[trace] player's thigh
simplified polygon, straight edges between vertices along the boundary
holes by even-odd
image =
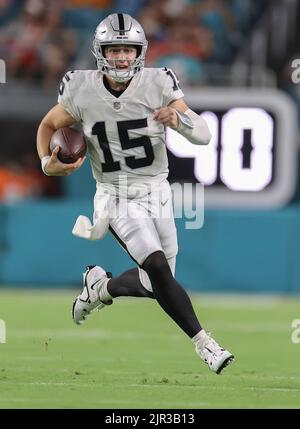
[[[122,202],[118,205],[118,209],[114,216],[110,217],[110,230],[117,240],[139,266],[142,265],[146,258],[151,254],[157,251],[163,251],[158,233],[153,220],[146,209],[136,201]]]
[[[161,191],[159,201],[159,210],[156,210],[156,215],[154,218],[154,224],[158,234],[164,252],[167,259],[171,258],[177,255],[178,251],[177,231],[174,219],[173,205],[171,188],[168,182],[164,181],[161,185]]]
[[[152,206],[153,221],[164,253],[171,269],[173,276],[175,276],[176,261],[176,257],[178,250],[177,234],[173,211],[172,196],[171,189],[169,183],[166,181],[161,184],[160,189],[159,198],[157,201],[157,196],[153,197]],[[147,290],[152,291],[152,288],[150,280],[147,274],[143,269],[139,268],[139,273],[140,281]]]

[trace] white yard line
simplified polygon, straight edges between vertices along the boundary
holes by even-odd
[[[10,339],[31,338],[42,338],[46,340],[51,338],[51,340],[58,339],[72,339],[76,338],[83,339],[101,339],[116,338],[118,332],[98,329],[89,329],[81,330],[76,328],[72,329],[43,329],[30,328],[26,329],[9,329],[8,335]],[[290,321],[286,322],[268,322],[270,323],[245,322],[241,322],[235,323],[217,322],[210,322],[207,329],[208,331],[213,330],[220,332],[257,333],[286,333],[290,336],[291,327],[290,326]],[[118,341],[131,339],[154,338],[162,338],[166,336],[166,333],[152,332],[142,333],[138,331],[129,331],[121,332],[118,337]],[[170,338],[176,340],[179,338],[179,334],[169,334],[168,339]]]
[[[2,385],[8,385],[31,386],[45,386],[68,387],[76,387],[80,389],[84,387],[89,388],[103,387],[103,383],[82,383],[79,381],[78,383],[60,382],[21,382],[0,380]],[[208,388],[206,385],[186,385],[166,383],[150,384],[137,384],[135,383],[126,385],[127,387],[131,387],[145,389],[158,388],[184,389],[207,390]],[[300,388],[290,388],[268,387],[243,386],[238,389],[246,391],[248,390],[255,391],[285,392],[294,393],[300,392]],[[216,386],[210,386],[209,385],[209,389],[216,390],[225,390],[235,391],[237,387],[229,386],[222,386],[218,385]],[[119,387],[124,388],[124,384],[117,385],[116,383],[115,387]]]

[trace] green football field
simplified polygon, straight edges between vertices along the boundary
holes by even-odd
[[[71,319],[71,306],[75,291],[32,291],[0,289],[0,318],[6,323],[6,343],[0,344],[0,408],[103,408],[116,409],[137,408],[182,409],[205,408],[300,408],[300,343],[292,343],[292,320],[300,318],[300,299],[293,298],[205,295],[191,296],[197,312],[207,331],[211,331],[216,340],[235,353],[236,359],[219,377],[211,372],[195,353],[191,342],[163,312],[154,301],[143,299],[116,299],[113,305],[93,314],[83,326],[76,326]]]

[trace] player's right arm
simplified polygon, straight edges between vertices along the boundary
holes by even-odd
[[[50,154],[50,143],[52,136],[57,129],[70,126],[77,122],[64,108],[61,104],[57,104],[48,112],[42,120],[38,128],[37,137],[37,149],[40,159],[46,161],[43,167],[45,173],[50,176],[65,176],[70,174],[82,166],[85,158],[79,158],[75,163],[69,164],[62,163],[57,156],[59,150],[59,146]]]

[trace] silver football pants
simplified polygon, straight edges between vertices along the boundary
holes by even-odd
[[[172,195],[169,183],[166,180],[158,184],[153,185],[149,188],[134,187],[130,187],[130,192],[123,193],[118,193],[111,187],[101,183],[97,183],[97,192],[95,196],[95,200],[109,190],[110,196],[108,205],[109,223],[110,231],[139,267],[139,277],[143,285],[147,290],[152,291],[151,283],[147,273],[140,267],[148,256],[157,251],[163,251],[168,261],[173,274],[175,275],[176,256],[178,251],[177,236],[173,212],[172,199]]]

